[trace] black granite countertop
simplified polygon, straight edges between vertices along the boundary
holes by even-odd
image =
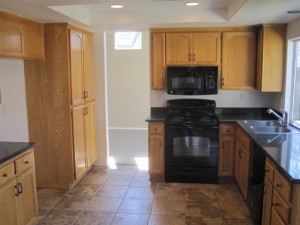
[[[0,163],[2,163],[32,148],[36,146],[38,144],[31,142],[0,142]]]
[[[151,114],[147,117],[145,121],[148,122],[163,122],[165,121],[166,113],[166,108],[164,107],[152,107],[151,110]]]
[[[256,144],[259,147],[266,153],[270,160],[274,162],[274,163],[281,171],[286,177],[290,179],[290,182],[295,183],[300,183],[300,131],[290,126],[289,128],[292,129],[292,133],[284,134],[268,134],[254,133],[251,128],[242,121],[237,121],[238,125],[249,135]]]

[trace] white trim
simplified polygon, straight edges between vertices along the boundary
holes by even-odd
[[[107,129],[112,130],[143,130],[147,131],[149,129],[147,128],[143,128],[129,127],[110,127]]]

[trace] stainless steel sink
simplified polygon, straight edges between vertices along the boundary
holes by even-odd
[[[250,126],[250,127],[253,131],[255,133],[272,134],[280,134],[289,133],[292,131],[288,128],[287,128],[279,126]]]
[[[255,126],[259,127],[268,126],[279,126],[281,125],[279,121],[275,121],[261,120],[245,120],[244,122],[249,126]]]

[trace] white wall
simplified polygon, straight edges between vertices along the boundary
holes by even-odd
[[[25,87],[24,68],[23,60],[8,59],[0,59],[0,83],[1,99],[2,103],[0,105],[0,141],[29,141],[28,134],[27,112],[26,103]]]
[[[151,107],[166,107],[166,101],[170,99],[189,98],[208,99],[215,100],[217,107],[268,107],[272,106],[270,102],[273,94],[271,93],[262,93],[258,91],[254,90],[248,91],[239,91],[219,90],[218,95],[211,95],[191,96],[169,95],[164,91],[159,91],[151,90]]]
[[[149,39],[149,32],[142,32],[142,50],[114,50],[114,33],[107,33],[107,72],[108,106],[108,115],[109,127],[141,128],[146,128],[145,118],[150,114],[150,98],[149,94],[150,84],[150,73],[149,46],[150,48]]]
[[[108,166],[108,142],[107,119],[107,110],[106,86],[105,69],[106,71],[105,58],[105,37],[104,33],[99,33],[94,33],[93,37],[94,51],[94,63],[95,85],[96,111],[96,118],[97,146],[98,158],[95,164],[101,166]]]

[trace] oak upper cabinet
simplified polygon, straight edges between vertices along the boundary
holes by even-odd
[[[73,184],[81,178],[95,161],[97,156],[96,149],[94,85],[92,38],[92,33],[67,24],[45,24],[45,44],[46,60],[42,62],[25,61],[24,65],[25,71],[25,78],[28,112],[29,135],[31,140],[35,140],[38,144],[36,153],[37,181],[38,188],[49,188],[69,190]]]
[[[191,33],[180,32],[176,33],[166,33],[166,65],[189,65],[191,64],[196,65],[218,65],[220,60],[220,32],[195,32]]]
[[[232,123],[221,123],[220,126],[220,138],[219,153],[218,174],[219,177],[231,177],[235,174],[233,174],[234,170],[234,142],[235,136],[234,138],[235,132],[235,125]]]
[[[244,197],[246,201],[248,197],[248,181],[249,173],[250,153],[250,140],[244,132],[239,128],[236,129],[235,138],[235,172],[234,172],[236,180],[239,186],[243,196]]]
[[[285,71],[285,63],[286,29],[286,25],[264,25],[259,29],[258,44],[258,54],[257,77],[257,89],[263,92],[281,92],[283,89],[283,83]]]
[[[81,31],[70,28],[69,32],[70,38],[70,62],[72,89],[72,104],[73,106],[80,105],[84,103],[84,90],[83,57],[83,34]]]
[[[0,12],[0,53],[1,57],[22,57],[23,55],[23,26],[21,22],[11,15]]]
[[[0,57],[12,58],[33,59],[44,60],[44,31],[43,24],[35,21],[29,20],[19,16],[11,14],[6,12],[0,11]]]
[[[34,162],[33,150],[28,150],[28,151],[17,156],[1,164],[0,165],[0,209],[0,224],[7,225],[9,224],[14,225],[25,225],[34,224],[38,215],[36,187],[35,175]]]
[[[32,21],[25,21],[23,22],[24,40],[24,57],[27,59],[44,59],[44,54],[45,56],[44,49],[44,25],[40,23]]]
[[[221,80],[221,88],[224,89],[238,90],[241,89],[255,89],[256,74],[257,36],[255,31],[240,31],[236,32],[222,32],[222,57]]]
[[[165,165],[164,160],[164,153],[165,155],[164,148],[164,123],[160,122],[149,122],[148,129],[148,139],[149,137],[148,144],[148,151],[149,165],[149,169],[150,179],[153,180],[163,180],[164,178]]]
[[[151,88],[154,90],[163,90],[165,89],[166,81],[165,73],[166,69],[165,62],[165,33],[157,32],[159,33],[152,33],[151,36]]]

